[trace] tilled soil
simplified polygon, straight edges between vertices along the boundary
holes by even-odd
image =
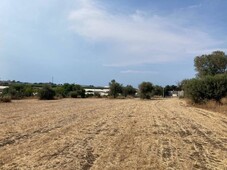
[[[63,100],[47,101],[29,100],[13,101],[13,103],[0,104],[0,169],[56,169],[60,170],[77,169],[92,169],[96,170],[105,169],[115,170],[150,169],[227,169],[227,116],[224,114],[207,111],[200,109],[189,107],[181,100],[173,99],[142,101],[137,99],[125,100],[91,99],[65,99]]]

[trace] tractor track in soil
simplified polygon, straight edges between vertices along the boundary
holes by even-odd
[[[62,100],[49,101],[27,100],[14,101],[11,103],[0,103],[0,169],[80,169],[84,170],[91,169],[97,170],[102,169],[180,169],[227,169],[227,117],[225,114],[217,113],[187,106],[183,100],[175,99],[165,99],[144,101],[136,99],[124,100],[92,99],[64,99]]]

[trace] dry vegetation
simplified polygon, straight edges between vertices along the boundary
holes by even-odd
[[[183,101],[176,99],[142,101],[137,99],[125,100],[91,99],[65,99],[52,101],[25,100],[15,101],[11,103],[0,103],[0,169],[107,169],[196,169],[223,169],[227,168],[227,115],[190,107],[187,107]]]
[[[222,113],[227,115],[227,98],[223,98],[220,102],[215,102],[217,101],[211,100],[209,101],[204,104],[195,104],[191,102],[188,99],[187,102],[188,104],[192,106],[194,106],[198,108],[204,109],[216,112]]]

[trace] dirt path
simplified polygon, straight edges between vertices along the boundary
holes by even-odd
[[[190,107],[187,107],[183,101],[177,99],[157,100],[148,101],[134,100],[78,99],[74,100],[70,99],[51,101],[25,100],[18,101],[8,104],[0,104],[0,169],[92,169],[96,170],[105,169],[121,170],[130,169],[222,169],[227,169],[227,115],[216,113]]]

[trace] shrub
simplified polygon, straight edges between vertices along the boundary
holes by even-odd
[[[54,90],[56,94],[56,96],[63,98],[66,97],[65,91],[63,86],[58,86],[54,88]]]
[[[11,102],[11,96],[7,95],[0,97],[0,102],[8,103]]]
[[[93,94],[86,94],[85,97],[88,98],[93,97],[95,95]]]
[[[21,90],[18,90],[16,89],[12,86],[11,86],[8,88],[3,90],[3,96],[8,95],[9,97],[10,95],[12,99],[22,99],[23,98],[23,94]]]
[[[32,86],[24,86],[23,93],[24,96],[29,97],[33,96],[33,94],[34,90],[33,90]]]
[[[207,76],[200,79],[193,79],[185,81],[183,85],[183,88],[185,92],[186,97],[187,97],[196,103],[203,103],[208,101],[209,100],[215,100],[216,102],[220,102],[221,99],[226,96],[227,90],[227,74],[221,74],[223,75],[218,74],[220,75],[211,76]]]
[[[202,80],[194,79],[190,79],[192,80],[187,80],[187,83],[185,80],[184,85],[183,87],[185,92],[185,96],[190,99],[195,103],[199,103],[203,102],[204,98],[203,85],[201,81]]]
[[[6,95],[10,95],[12,99],[21,99],[25,97],[28,97],[33,96],[34,90],[32,86],[31,85],[21,84],[12,84],[14,85],[10,85],[10,87],[6,89],[3,90],[3,94]]]
[[[80,97],[83,98],[87,97],[85,95],[85,91],[82,86],[81,86],[77,84],[66,84],[68,83],[65,84],[61,87],[63,88],[59,90],[62,91],[61,93],[63,92],[65,97],[66,96],[72,97],[71,95],[72,91],[74,95],[76,91],[77,94],[76,97]],[[75,98],[74,96],[73,98]]]
[[[86,91],[82,88],[79,90],[77,90],[78,95],[82,98],[85,98],[86,97],[85,92]]]
[[[74,91],[70,92],[70,97],[73,98],[77,98],[78,96],[78,95],[77,91]]]
[[[43,87],[39,92],[39,99],[42,100],[53,100],[55,96],[55,91],[49,86],[46,85],[44,86]]]
[[[101,98],[102,97],[99,92],[94,92],[94,97],[99,98]]]

